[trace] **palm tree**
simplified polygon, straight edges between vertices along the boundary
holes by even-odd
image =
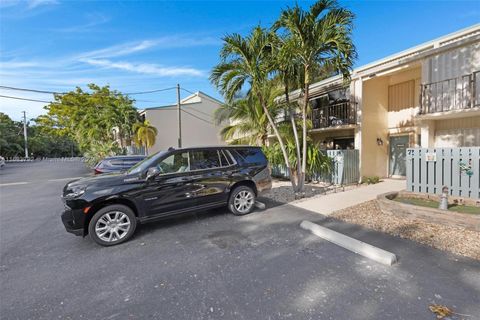
[[[261,107],[270,125],[276,136],[286,163],[287,169],[290,173],[290,166],[288,162],[288,155],[282,138],[279,133],[275,122],[268,107],[268,103],[266,93],[269,89],[269,76],[272,72],[271,67],[272,54],[271,45],[272,35],[257,25],[248,36],[244,37],[238,34],[227,35],[223,39],[224,43],[220,53],[221,61],[218,65],[213,68],[210,79],[213,83],[225,97],[227,103],[231,103],[243,88],[248,84],[249,88],[248,95],[250,99],[256,99]],[[292,177],[292,186],[296,187]]]
[[[270,129],[270,124],[258,100],[254,96],[248,95],[246,97],[240,98],[228,103],[224,104],[216,110],[214,115],[217,125],[221,125],[229,122],[221,131],[221,136],[232,144],[251,144],[261,146],[266,146]],[[268,90],[264,91],[269,111],[273,119],[277,118],[279,109],[274,100],[280,93],[281,91],[277,84],[273,82],[269,82]]]
[[[290,37],[284,37],[274,34],[272,44],[275,59],[273,60],[274,68],[276,71],[278,80],[283,85],[283,93],[285,97],[285,108],[284,112],[288,114],[290,122],[290,126],[293,132],[293,143],[295,147],[297,161],[295,161],[295,165],[292,164],[296,169],[297,188],[296,193],[302,190],[297,190],[301,185],[298,180],[301,176],[301,160],[300,141],[299,141],[297,125],[295,118],[295,114],[297,110],[297,103],[290,103],[289,93],[291,89],[299,88],[302,81],[301,65],[298,62],[291,49],[294,44],[293,41],[294,39]]]
[[[136,143],[145,147],[145,154],[148,155],[148,149],[154,145],[156,141],[156,136],[158,132],[157,128],[151,126],[150,121],[146,120],[143,122],[138,122],[133,125],[133,130],[135,133],[135,141]]]
[[[216,125],[220,125],[228,120],[229,124],[223,127],[221,131],[222,138],[232,144],[248,144],[265,145],[268,137],[268,121],[261,107],[258,103],[250,105],[249,99],[245,98],[243,99],[239,99],[227,104],[225,104],[216,110],[214,114]]]
[[[309,86],[313,81],[315,71],[332,68],[343,75],[345,79],[349,79],[349,74],[356,56],[356,51],[352,39],[352,31],[354,15],[351,11],[340,7],[335,0],[320,0],[313,4],[306,13],[298,4],[283,11],[273,27],[274,31],[283,30],[285,37],[290,38],[288,49],[303,68],[303,103],[301,107],[302,115],[302,169],[301,190],[305,179],[307,155],[307,113],[309,98]]]

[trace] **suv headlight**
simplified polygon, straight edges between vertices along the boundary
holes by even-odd
[[[70,191],[65,195],[65,198],[75,198],[80,196],[85,193],[87,187],[84,185],[80,185],[76,186],[70,187],[72,188],[66,191]]]

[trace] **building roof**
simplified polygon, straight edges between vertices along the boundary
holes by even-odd
[[[224,104],[221,101],[213,97],[212,97],[201,91],[198,91],[180,100],[180,103],[183,105],[196,104],[201,103],[202,98],[213,102],[219,104]],[[174,104],[159,106],[151,107],[143,108],[145,109],[139,111],[141,115],[142,114],[147,110],[152,110],[166,108],[170,107],[172,108],[176,108],[177,104],[175,102]],[[199,100],[198,98],[200,98],[200,102]]]

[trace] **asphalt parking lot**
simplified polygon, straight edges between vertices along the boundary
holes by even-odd
[[[0,319],[324,319],[435,319],[427,307],[432,303],[444,304],[469,317],[457,315],[452,319],[480,319],[480,263],[359,227],[326,219],[319,215],[287,205],[278,206],[269,202],[266,209],[243,217],[235,217],[223,209],[195,213],[169,220],[141,226],[132,240],[115,247],[100,247],[92,241],[66,233],[60,219],[61,206],[60,191],[68,179],[89,174],[81,163],[66,163],[39,162],[24,164],[9,164],[0,171],[0,250]],[[399,262],[391,267],[373,262],[320,239],[299,228],[299,223],[305,218],[398,254]]]

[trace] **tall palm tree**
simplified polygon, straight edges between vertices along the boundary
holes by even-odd
[[[229,122],[221,131],[222,136],[226,141],[230,141],[231,144],[251,144],[261,146],[266,146],[270,129],[270,124],[262,107],[257,99],[251,95],[244,96],[246,97],[236,99],[229,103],[224,104],[216,110],[214,115],[217,125],[221,125]],[[277,118],[279,109],[274,100],[281,92],[281,88],[274,82],[270,82],[267,88],[270,89],[265,91],[265,95],[269,111],[273,119]]]
[[[299,192],[298,188],[302,186],[298,181],[301,176],[301,158],[300,143],[298,135],[297,123],[295,119],[295,115],[298,107],[297,103],[291,103],[289,95],[290,90],[295,89],[301,86],[302,80],[302,70],[301,66],[297,60],[291,47],[294,45],[292,37],[279,36],[274,33],[272,44],[273,55],[275,58],[272,62],[276,71],[278,81],[283,85],[283,93],[285,97],[285,108],[284,112],[288,114],[290,122],[290,127],[293,132],[293,144],[295,147],[297,161],[295,161],[296,172],[295,176],[297,180],[297,188],[294,192]]]
[[[303,82],[303,103],[301,107],[302,115],[302,150],[302,176],[301,183],[304,184],[307,158],[307,114],[309,98],[309,86],[314,80],[314,74],[316,70],[332,68],[343,75],[345,79],[349,79],[349,74],[356,56],[356,52],[352,37],[352,33],[354,14],[350,11],[339,6],[336,0],[320,0],[313,4],[308,11],[304,11],[298,4],[283,11],[278,20],[273,26],[274,31],[282,30],[285,36],[291,38],[288,49],[302,66],[304,75]]]
[[[227,103],[233,102],[238,94],[245,86],[249,87],[248,95],[250,99],[257,99],[269,123],[277,138],[285,160],[287,168],[290,172],[290,166],[288,162],[288,155],[280,133],[268,107],[267,99],[265,94],[268,90],[269,82],[269,76],[272,72],[271,67],[272,54],[271,45],[271,34],[257,25],[248,36],[244,37],[238,34],[234,34],[228,35],[223,38],[224,43],[220,53],[221,62],[213,68],[210,79],[213,83],[225,97]],[[292,178],[292,185],[296,184]]]
[[[225,104],[216,110],[214,115],[216,124],[219,125],[228,121],[229,123],[221,129],[221,134],[224,140],[232,144],[248,144],[265,145],[268,137],[268,121],[261,107],[258,103],[250,105],[249,99],[245,98],[236,100],[230,103]]]
[[[136,143],[145,147],[145,154],[148,155],[148,148],[152,147],[155,144],[158,131],[156,127],[152,126],[148,120],[143,121],[145,122],[138,122],[133,125],[133,129],[135,133],[135,141]]]

